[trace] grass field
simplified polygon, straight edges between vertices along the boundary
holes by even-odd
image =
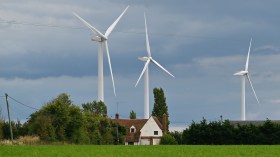
[[[242,157],[278,157],[280,154],[280,146],[215,146],[152,146],[107,146],[85,145],[39,145],[37,146],[0,146],[0,157]]]

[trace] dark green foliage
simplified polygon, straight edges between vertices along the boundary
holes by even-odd
[[[83,115],[81,111],[78,106],[72,106],[68,108],[70,109],[69,110],[68,114],[69,118],[69,121],[66,127],[65,128],[65,132],[66,138],[70,140],[71,142],[78,143],[89,143],[89,138],[88,140],[87,134],[83,125],[84,125],[84,120]]]
[[[201,122],[199,123],[192,122],[191,126],[183,131],[183,143],[186,144],[234,144],[235,140],[235,130],[234,128],[227,120],[223,122],[219,121],[220,122],[211,122],[207,123],[206,119],[203,118]]]
[[[152,113],[152,115],[157,117],[160,122],[162,123],[162,117],[164,113],[165,113],[168,120],[167,119],[166,129],[169,130],[169,125],[170,123],[169,118],[168,107],[166,103],[166,97],[164,96],[164,92],[162,88],[155,88],[153,89],[154,97],[154,105]]]
[[[176,131],[168,133],[175,138],[178,144],[183,144],[183,132]]]
[[[114,144],[124,144],[125,142],[126,128],[123,126],[117,123],[113,123],[112,126],[112,132],[114,139]]]
[[[72,104],[72,102],[67,94],[63,93],[45,105],[38,111],[32,113],[29,120],[23,125],[19,123],[15,124],[15,123],[12,124],[13,128],[14,136],[16,138],[20,135],[38,135],[42,141],[49,142],[62,142],[82,144],[117,144],[117,141],[124,144],[125,128],[116,124],[112,124],[111,120],[106,117],[107,111],[106,105],[102,101],[98,102],[94,101],[91,103],[87,103],[83,104],[83,111],[77,106]],[[5,122],[3,126],[4,138],[9,139],[9,129]],[[117,135],[116,130],[119,130]]]
[[[103,103],[105,102],[99,101],[100,102],[94,101],[90,103],[86,103],[82,104],[83,110],[83,112],[88,112],[92,114],[105,115],[107,115],[107,108],[105,104]]]
[[[4,121],[0,119],[0,140],[2,140],[4,136],[3,133],[3,129]]]
[[[264,141],[263,144],[279,144],[280,142],[280,125],[278,124],[273,123],[269,120],[265,120],[267,121],[263,124],[265,125],[260,126],[259,129],[262,134],[259,136],[262,136],[258,138],[260,138]]]
[[[136,119],[136,113],[132,110],[130,113],[130,119]]]
[[[11,122],[12,129],[13,131],[13,135],[14,139],[19,138],[17,137],[22,136],[26,134],[27,132],[26,126],[21,124],[18,120],[18,122],[12,121]],[[5,139],[11,139],[10,133],[10,129],[9,122],[7,121],[4,121],[0,122],[1,124],[2,122],[2,130],[0,132],[2,132],[2,138]]]
[[[280,144],[280,124],[274,123],[269,120],[265,121],[264,125],[256,126],[252,124],[246,125],[238,125],[234,127],[228,120],[221,122],[222,121],[216,122],[211,122],[207,123],[207,121],[203,118],[201,122],[199,123],[192,122],[191,126],[183,131],[182,138],[182,144],[217,145],[224,145],[245,144],[249,145],[264,144]]]
[[[174,137],[170,134],[166,133],[168,134],[164,134],[161,138],[160,143],[162,145],[177,145],[178,143]]]

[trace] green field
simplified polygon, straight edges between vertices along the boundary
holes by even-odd
[[[215,146],[152,146],[107,146],[85,145],[39,145],[37,146],[0,146],[0,157],[242,157],[278,157],[280,154],[280,146]]]

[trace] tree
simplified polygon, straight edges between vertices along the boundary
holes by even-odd
[[[136,119],[136,113],[132,110],[130,113],[130,119]]]
[[[82,104],[83,110],[83,112],[88,112],[92,114],[105,115],[107,115],[107,108],[104,102],[100,101],[99,102],[95,101],[94,101],[90,103],[86,103]]]
[[[2,115],[2,109],[0,105],[0,141],[3,137],[3,129],[4,121]]]
[[[84,118],[80,109],[78,106],[76,106],[72,105],[74,106],[69,106],[68,111],[69,109],[69,114],[68,116],[70,117],[69,122],[66,127],[65,130],[67,138],[68,140],[69,138],[71,142],[78,143],[89,143],[89,138],[87,138],[86,132],[83,126],[84,126]]]
[[[0,108],[0,120],[4,120],[2,110],[1,105]]]
[[[154,97],[154,105],[152,113],[152,115],[157,117],[160,122],[162,123],[162,118],[164,113],[165,113],[167,118],[166,129],[168,132],[169,128],[169,124],[170,124],[168,111],[168,107],[166,103],[166,97],[164,96],[164,92],[162,88],[155,88],[153,89]]]
[[[31,114],[30,118],[28,122],[29,134],[35,134],[39,135],[41,139],[49,141],[57,141],[55,140],[64,141],[69,141],[73,142],[78,141],[73,136],[77,137],[77,131],[81,130],[83,123],[83,116],[81,111],[78,106],[73,105],[69,97],[66,93],[62,93],[56,98],[51,101],[45,105],[38,111],[32,114]]]
[[[0,119],[0,140],[2,140],[4,136],[3,133],[3,129],[4,121]]]
[[[105,116],[103,116],[107,114],[107,108],[105,104],[101,101],[94,101],[90,103],[86,103],[82,104],[83,109],[81,110],[79,106],[74,105],[69,97],[66,93],[62,93],[57,97],[46,104],[39,110],[35,112],[30,115],[30,119],[23,125],[19,123],[12,122],[12,125],[15,137],[27,135],[38,135],[42,141],[46,142],[50,142],[57,141],[70,143],[83,144],[113,144],[124,143],[125,136],[126,132],[125,128],[117,124],[113,124],[111,120]],[[2,128],[4,138],[9,138],[9,130],[7,122],[3,122],[3,127],[1,127],[1,120],[0,123],[0,129]],[[1,137],[1,131],[0,133],[0,139]]]
[[[183,144],[183,132],[176,131],[168,133],[175,138],[178,144]]]

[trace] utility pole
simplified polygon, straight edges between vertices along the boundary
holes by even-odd
[[[117,125],[117,145],[119,145],[119,138],[118,127],[118,123]]]
[[[5,93],[6,100],[8,115],[9,122],[10,132],[12,142],[13,140],[13,135],[11,123],[10,118],[10,111],[8,99],[8,95],[9,94]]]
[[[117,101],[116,105],[117,103],[117,115],[118,113],[118,108],[119,102]]]

